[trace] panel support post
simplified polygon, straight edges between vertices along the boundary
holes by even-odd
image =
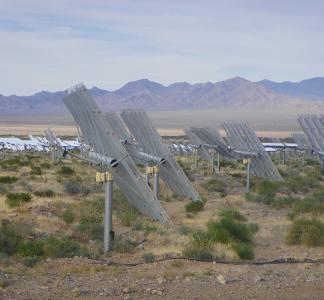
[[[196,148],[195,155],[195,169],[199,168],[198,167],[198,148]]]
[[[153,190],[156,197],[158,198],[159,194],[159,168],[158,166],[154,166],[153,169],[154,182],[153,186]]]
[[[112,229],[112,210],[113,188],[113,178],[111,173],[107,172],[105,174],[105,183],[106,187],[105,192],[105,197],[104,218],[104,251],[105,253],[112,250],[114,237],[114,233]]]
[[[213,175],[214,171],[214,160],[215,152],[212,148],[211,153],[211,172]]]
[[[246,159],[246,163],[245,161],[246,165],[246,193],[249,193],[250,189],[250,179],[251,167],[250,165],[251,161],[250,159]]]
[[[146,166],[145,177],[145,181],[148,185],[149,187],[150,185],[150,174],[152,173],[151,171],[152,167]]]
[[[282,157],[283,161],[284,166],[286,162],[286,152],[284,148],[283,151],[283,155]]]
[[[220,155],[221,154],[217,153],[217,171],[219,174],[220,170]]]

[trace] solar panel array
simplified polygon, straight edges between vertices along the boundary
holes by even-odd
[[[192,127],[189,128],[184,130],[186,134],[195,145],[201,146],[205,151],[208,155],[208,158],[205,154],[204,157],[206,159],[211,159],[210,155],[206,149],[211,148],[215,149],[220,155],[226,158],[232,159],[235,156],[230,152],[228,147],[223,139],[217,130],[212,128],[206,127],[202,128]]]
[[[312,147],[309,141],[308,140],[306,135],[301,133],[292,133],[292,137],[295,142],[296,143],[297,143],[298,148],[301,149],[307,150],[311,150]]]
[[[245,123],[224,123],[223,127],[225,130],[227,136],[227,140],[233,150],[239,150],[248,153],[253,153],[251,161],[251,171],[253,175],[270,180],[275,181],[281,181],[283,180],[276,167],[266,152],[265,149],[253,130]]]
[[[324,121],[323,117],[319,117],[315,115],[302,115],[298,117],[298,121],[307,137],[310,144],[313,152],[319,155],[319,157],[323,163],[324,161]]]
[[[119,139],[113,131],[107,120],[83,84],[80,84],[67,91],[64,102],[71,113],[75,121],[78,125],[85,141],[97,155],[99,161],[103,161],[103,166],[110,171],[113,175],[114,180],[121,189],[130,204],[140,210],[141,212],[162,223],[167,223],[171,222],[168,215],[161,204],[155,196],[150,188],[144,181],[135,164],[122,144]],[[113,168],[106,162],[116,160],[119,164]]]
[[[125,110],[120,114],[126,124],[130,132],[141,146],[145,152],[163,157],[167,162],[160,166],[160,176],[171,190],[177,194],[190,198],[194,201],[201,201],[201,198],[184,173],[181,167],[178,165],[170,151],[166,145],[162,143],[162,139],[146,113],[142,110]]]

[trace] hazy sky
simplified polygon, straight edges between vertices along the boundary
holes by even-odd
[[[30,94],[42,90],[62,90],[82,81],[89,87],[94,85],[108,89],[116,89],[129,81],[145,78],[167,84],[178,81],[199,82],[224,80],[238,75],[254,81],[266,78],[278,81],[289,80],[294,81],[324,75],[324,1],[306,0],[194,0],[131,0],[127,1],[119,0],[0,0],[0,94]]]

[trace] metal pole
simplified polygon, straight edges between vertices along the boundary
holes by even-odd
[[[219,174],[220,170],[220,155],[221,154],[217,153],[217,171]]]
[[[250,159],[247,159],[246,176],[247,174],[246,183],[246,193],[249,193],[250,189],[250,170],[251,172],[250,163]]]
[[[114,233],[112,229],[112,210],[113,188],[113,179],[112,174],[108,173],[104,174],[106,175],[106,184],[105,197],[104,218],[104,251],[105,253],[112,250],[113,245]]]
[[[145,179],[146,183],[150,186],[150,179],[151,167],[147,166],[146,165]]]
[[[195,159],[195,167],[197,170],[198,166],[198,148],[196,148]]]
[[[214,150],[211,150],[211,172],[214,173],[214,154],[215,154]]]
[[[156,197],[158,198],[159,194],[159,168],[158,166],[154,166],[154,181],[153,190]]]
[[[285,149],[283,149],[283,163],[285,166],[286,158]]]

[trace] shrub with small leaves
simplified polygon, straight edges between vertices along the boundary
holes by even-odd
[[[0,183],[6,184],[10,184],[15,182],[19,179],[17,177],[13,176],[0,176]]]
[[[156,258],[154,254],[151,252],[146,252],[148,253],[144,253],[142,256],[145,262],[146,263],[150,263],[154,262]]]
[[[35,191],[34,194],[35,196],[49,198],[55,197],[56,193],[52,190],[50,189],[45,190]]]
[[[42,175],[42,171],[41,167],[37,166],[32,166],[31,169],[31,175]]]
[[[194,201],[196,202],[191,202],[187,204],[186,204],[185,208],[187,212],[194,213],[196,213],[202,211],[204,208],[204,202],[200,201]]]
[[[71,175],[75,173],[74,169],[69,166],[64,165],[62,166],[61,167],[59,171],[59,174],[64,175]]]
[[[30,202],[32,199],[31,195],[28,193],[10,193],[6,195],[6,204],[11,208],[13,208],[19,206],[24,203]]]
[[[63,219],[66,224],[71,224],[75,220],[75,216],[74,212],[70,209],[67,209],[63,212],[62,217]]]

